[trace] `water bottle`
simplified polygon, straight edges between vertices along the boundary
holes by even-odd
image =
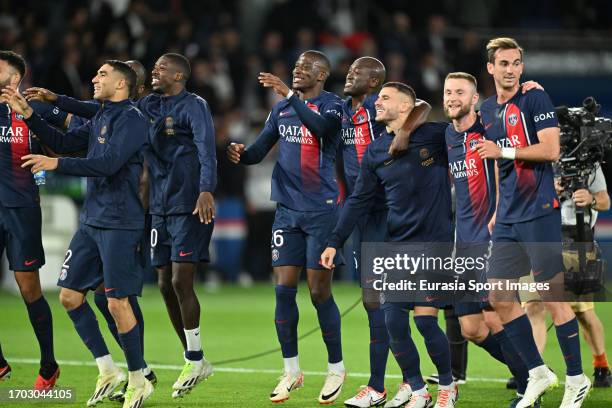
[[[34,180],[37,186],[38,185],[44,185],[46,182],[46,172],[45,170],[41,170],[34,174]]]

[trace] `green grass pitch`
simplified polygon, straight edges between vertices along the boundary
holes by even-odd
[[[145,358],[154,369],[160,381],[146,407],[271,407],[268,396],[282,370],[280,351],[259,358],[216,365],[216,375],[194,389],[192,393],[180,400],[171,399],[171,387],[180,371],[179,366],[183,364],[180,344],[171,326],[162,299],[155,287],[147,287],[141,300],[145,321]],[[198,289],[202,310],[202,337],[206,357],[214,363],[239,358],[278,347],[273,321],[274,291],[271,285],[258,285],[253,288],[222,287],[218,292],[207,294],[200,284]],[[54,292],[46,294],[53,310],[56,356],[62,368],[58,386],[74,389],[76,401],[71,403],[35,402],[0,402],[0,406],[9,408],[31,406],[58,407],[83,406],[93,390],[97,372],[90,354],[78,337]],[[0,388],[30,388],[37,372],[38,348],[21,298],[6,292],[0,292],[0,340],[6,357],[13,368],[12,378],[0,384]],[[503,384],[509,375],[506,369],[477,347],[469,345],[468,383],[460,387],[459,407],[506,407],[513,394]],[[341,395],[335,406],[343,406],[342,401],[355,393],[359,386],[366,383],[369,363],[367,317],[362,307],[358,306],[344,317],[342,323],[343,349],[348,378]],[[315,407],[326,368],[326,353],[319,331],[299,342],[300,364],[305,373],[305,386],[293,394],[283,407]],[[315,312],[308,298],[306,285],[300,287],[298,298],[300,313],[299,329],[301,334],[317,325]],[[333,293],[342,312],[354,304],[360,294],[359,288],[349,284],[337,284]],[[564,365],[556,339],[551,331],[544,359],[563,379]],[[594,408],[612,407],[612,389],[595,389],[583,406]],[[386,385],[390,395],[394,394],[400,381],[399,370],[391,355],[388,364]],[[421,368],[424,376],[435,371],[427,355],[420,334],[413,328],[414,339],[421,352]],[[100,324],[115,361],[123,362],[122,353],[108,332],[103,319],[99,317]],[[609,327],[612,317],[612,303],[601,303],[596,307],[601,319]],[[545,396],[544,407],[557,407],[562,397],[562,386]],[[585,372],[592,375],[591,354],[583,341],[582,353]],[[120,407],[117,403],[105,401],[101,407]],[[608,333],[607,344],[610,352],[612,333]]]

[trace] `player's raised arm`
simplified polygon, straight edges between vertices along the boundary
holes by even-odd
[[[81,127],[65,133],[50,125],[35,112],[28,102],[19,92],[12,88],[7,87],[2,90],[2,99],[8,103],[14,111],[20,113],[32,131],[42,142],[50,147],[57,153],[70,153],[82,150],[87,149],[89,137],[89,123],[85,124]]]
[[[112,138],[109,138],[107,142],[108,146],[102,155],[85,158],[59,158],[57,171],[66,174],[79,176],[98,177],[108,177],[118,172],[128,161],[134,154],[140,151],[146,142],[146,137],[148,125],[143,116],[139,113],[130,117],[123,115],[118,118],[113,128],[114,133]]]
[[[101,104],[97,101],[82,101],[68,96],[55,94],[55,93],[47,89],[39,87],[31,87],[24,91],[24,95],[27,100],[37,100],[53,104],[62,110],[87,119],[91,119],[97,112],[100,108]]]

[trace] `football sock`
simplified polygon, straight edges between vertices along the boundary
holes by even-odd
[[[203,353],[201,345],[200,327],[197,327],[193,329],[184,329],[187,345],[187,349],[185,352],[185,357],[189,360],[194,361],[198,361],[203,359]]]
[[[41,365],[44,363],[55,363],[53,341],[53,335],[52,314],[48,303],[42,295],[39,299],[31,303],[26,303],[29,319],[33,328],[38,341],[41,355]]]
[[[385,324],[388,331],[390,348],[402,372],[403,381],[409,384],[413,390],[418,390],[426,387],[420,371],[420,360],[418,351],[411,337],[408,312],[393,304],[389,304],[384,310],[385,316]]]
[[[493,335],[497,340],[503,353],[505,362],[517,383],[517,392],[522,395],[526,390],[529,373],[527,368],[504,330],[501,331]]]
[[[130,372],[143,369],[145,365],[140,344],[139,331],[137,322],[130,330],[124,333],[119,333],[119,337],[123,346],[123,350],[125,355],[128,368]]]
[[[451,359],[451,367],[453,376],[464,379],[466,375],[468,353],[468,341],[462,336],[460,323],[457,316],[453,312],[453,310],[445,310],[446,336],[448,337]]]
[[[95,358],[96,358],[110,354],[101,334],[95,314],[89,305],[86,300],[81,306],[67,312],[73,322],[76,330],[83,342],[87,347]]]
[[[389,349],[389,338],[385,322],[385,318],[384,311],[380,308],[367,311],[370,333],[369,355],[370,359],[370,377],[368,385],[378,392],[384,392],[384,380]]]
[[[278,338],[281,348],[283,358],[287,358],[298,356],[297,335],[297,327],[299,318],[299,314],[296,300],[297,288],[294,288],[278,284],[275,288],[276,296],[275,319],[275,324]]]
[[[285,358],[283,359],[284,365],[284,371],[285,373],[289,373],[293,375],[297,375],[300,372],[298,356],[294,356],[296,357]]]
[[[474,343],[478,346],[482,348],[488,352],[492,357],[504,364],[506,363],[501,347],[496,337],[489,333],[487,337],[480,343]]]
[[[314,305],[316,309],[319,323],[323,339],[327,349],[329,363],[337,363],[342,361],[341,336],[341,320],[339,310],[332,295],[328,299],[320,303],[315,303]]]
[[[543,361],[535,343],[531,324],[527,316],[524,314],[519,317],[503,325],[507,336],[518,353],[528,370],[544,365]]]
[[[604,352],[603,354],[599,355],[593,355],[593,364],[594,368],[608,368],[609,366],[607,359],[606,353]],[[1,349],[0,351],[0,358],[1,356]]]
[[[443,386],[452,384],[453,380],[450,361],[450,350],[448,340],[445,334],[438,325],[438,320],[437,316],[415,316],[414,321],[419,331],[425,340],[425,344],[431,359],[438,371],[439,381],[439,385]]]
[[[582,366],[580,348],[579,328],[577,319],[573,317],[573,319],[561,325],[555,327],[559,344],[565,360],[568,376],[576,376],[583,373]]]

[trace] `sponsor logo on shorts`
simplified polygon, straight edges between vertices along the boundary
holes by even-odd
[[[33,265],[34,264],[39,260],[35,258],[36,259],[29,260],[25,260],[24,262],[25,266],[29,266],[28,267]]]

